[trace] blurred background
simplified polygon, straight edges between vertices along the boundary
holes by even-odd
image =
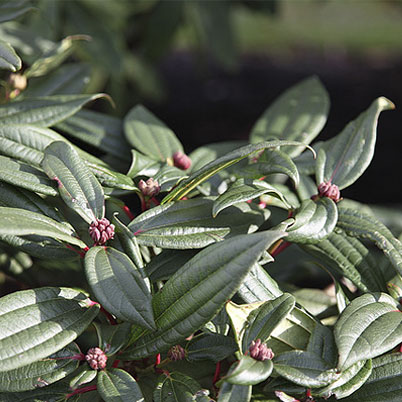
[[[60,53],[65,59],[63,65],[52,73],[57,93],[108,92],[116,104],[115,110],[101,101],[92,106],[98,110],[121,117],[134,105],[142,103],[174,130],[189,152],[202,144],[230,139],[247,139],[252,126],[269,104],[285,90],[308,76],[317,75],[328,90],[331,101],[329,119],[318,139],[325,139],[337,134],[378,96],[385,96],[396,104],[397,110],[380,115],[376,155],[371,166],[356,184],[344,191],[344,196],[369,203],[402,203],[402,192],[397,172],[401,169],[402,101],[402,2],[382,0],[153,0],[33,0],[34,9],[20,18],[0,25],[0,38],[11,43],[22,57],[27,66],[31,66],[41,53],[44,57],[56,47],[69,49]],[[27,91],[30,95],[43,95],[43,76],[32,74]],[[61,40],[72,34],[67,44]]]

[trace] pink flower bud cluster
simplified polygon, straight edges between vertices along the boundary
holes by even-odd
[[[168,356],[170,360],[175,361],[182,360],[186,357],[186,353],[185,349],[181,346],[180,345],[176,345],[172,347],[171,347],[168,353]]]
[[[252,341],[251,346],[250,344],[249,350],[250,356],[256,360],[262,361],[267,360],[272,360],[274,356],[272,349],[268,348],[266,344],[261,342],[261,339],[257,339],[256,341]]]
[[[107,357],[103,351],[100,348],[96,347],[88,350],[87,354],[86,354],[85,358],[91,368],[94,370],[104,369],[106,366],[107,361]]]
[[[340,199],[340,191],[337,185],[333,184],[330,182],[322,182],[318,187],[319,196],[322,197],[326,197],[331,199],[337,203]]]
[[[89,229],[89,233],[92,239],[96,245],[104,245],[108,240],[113,239],[115,226],[106,218],[101,218],[103,219],[98,219],[91,223]]]
[[[160,187],[157,180],[152,179],[154,178],[150,178],[145,182],[144,180],[140,180],[138,184],[138,186],[140,190],[144,196],[153,197],[157,195],[160,191]]]
[[[190,158],[187,155],[180,151],[178,151],[173,154],[173,160],[174,166],[180,169],[185,170],[189,169],[190,168],[192,163]]]

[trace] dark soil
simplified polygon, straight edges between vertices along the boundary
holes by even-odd
[[[343,196],[370,203],[402,203],[402,194],[399,177],[402,166],[401,150],[402,140],[402,111],[397,109],[402,106],[402,61],[380,60],[375,61],[308,55],[300,55],[291,62],[277,62],[266,57],[252,56],[244,57],[237,72],[228,73],[212,63],[203,64],[189,53],[177,53],[166,58],[160,65],[160,72],[166,85],[167,101],[157,105],[147,104],[149,108],[175,131],[189,151],[203,144],[224,140],[247,139],[252,126],[268,105],[285,90],[299,81],[313,74],[318,75],[330,94],[331,104],[329,119],[319,139],[329,138],[340,132],[347,123],[367,108],[376,97],[384,95],[396,104],[397,110],[384,112],[380,117],[376,153],[371,165],[362,177],[354,185],[343,191]]]

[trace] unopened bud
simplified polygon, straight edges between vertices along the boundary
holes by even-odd
[[[152,179],[154,178],[150,178],[146,181],[142,180],[139,181],[138,186],[144,196],[153,197],[157,195],[160,191],[160,187],[157,180]]]
[[[92,369],[95,370],[104,369],[106,366],[107,361],[107,357],[103,351],[100,348],[97,347],[89,349],[85,357],[86,360]]]
[[[26,88],[27,84],[27,79],[24,75],[13,73],[9,75],[8,82],[11,87],[19,91],[23,91]]]
[[[274,356],[272,349],[268,348],[266,344],[262,343],[260,339],[255,340],[257,341],[252,341],[252,342],[249,348],[250,356],[256,360],[262,361],[267,360],[272,360]]]
[[[319,196],[322,197],[326,197],[331,199],[337,203],[340,199],[340,191],[337,185],[333,184],[330,182],[322,182],[318,187]]]
[[[182,360],[186,357],[186,353],[185,349],[181,346],[180,345],[176,345],[172,347],[171,347],[168,353],[168,356],[170,360],[175,361]]]
[[[102,218],[92,222],[89,228],[89,233],[92,239],[96,245],[104,245],[108,240],[113,239],[115,226],[106,218]]]
[[[189,169],[190,168],[192,163],[190,158],[187,155],[180,151],[178,151],[173,154],[173,160],[174,166],[180,169],[185,170]]]

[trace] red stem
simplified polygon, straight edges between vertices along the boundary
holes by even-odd
[[[218,363],[217,362],[216,367],[213,379],[213,384],[214,384],[219,380],[220,376],[221,367],[221,363],[219,360]]]
[[[86,247],[83,250],[83,251],[76,250],[75,248],[68,244],[65,244],[65,246],[69,249],[73,251],[77,254],[82,258],[84,258],[86,253],[89,249],[90,248]]]
[[[126,215],[130,220],[130,221],[134,219],[135,217],[134,215],[126,205],[124,205],[123,210]]]
[[[152,197],[151,199],[154,203],[156,205],[160,205],[159,199],[158,201],[155,197]]]
[[[106,310],[105,310],[103,306],[101,306],[100,309],[101,312],[106,316],[108,320],[111,325],[117,325],[117,322],[115,318]]]
[[[92,386],[88,386],[80,388],[79,388],[75,390],[71,393],[66,395],[66,399],[68,399],[73,396],[78,394],[82,394],[88,392],[93,391],[97,389],[97,386],[95,385],[90,385]]]
[[[112,366],[113,368],[117,368],[119,363],[120,363],[120,360],[116,359],[113,363]]]
[[[156,356],[155,362],[154,366],[156,366],[160,364],[161,362],[161,355],[159,352]]]
[[[285,241],[281,243],[270,253],[272,257],[274,257],[281,253],[283,251],[291,245],[292,243]]]

